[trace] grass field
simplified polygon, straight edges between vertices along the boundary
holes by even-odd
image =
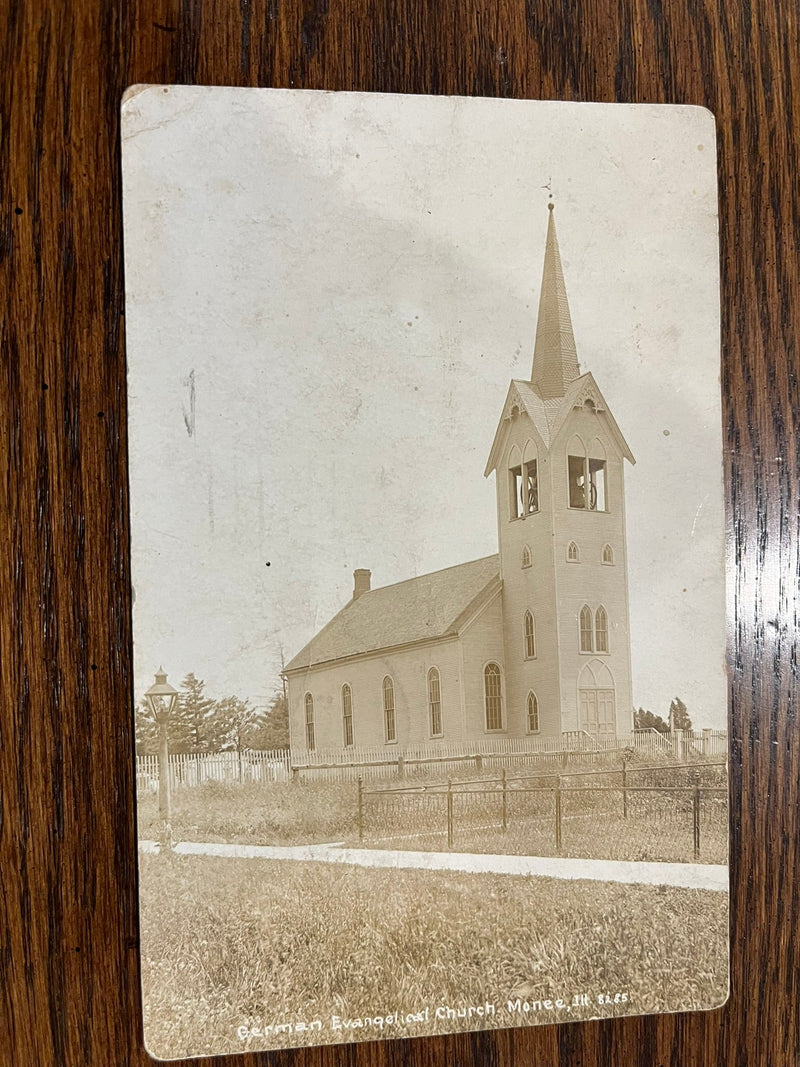
[[[354,826],[357,790],[355,783],[320,783],[303,784],[274,783],[270,784],[239,784],[207,783],[201,786],[176,790],[173,794],[172,832],[175,840],[278,845],[327,842],[342,839]],[[138,836],[143,839],[160,837],[162,823],[158,819],[157,795],[149,794],[137,800]]]
[[[142,973],[147,1046],[154,1055],[173,1056],[364,1039],[409,1036],[471,1028],[712,1007],[724,1001],[727,991],[727,896],[713,892],[436,871],[392,871],[310,864],[165,855],[140,857]],[[332,1015],[347,1019],[425,1012],[430,1019],[345,1030],[332,1029]],[[459,1009],[488,1002],[496,1006],[494,1017],[436,1020],[436,1007]],[[241,1037],[237,1030],[320,1020],[321,1030]],[[587,996],[587,1004],[549,1010],[537,1001]],[[508,1012],[508,1000],[533,1005],[531,1013]],[[611,1004],[598,1005],[599,995],[610,995]]]

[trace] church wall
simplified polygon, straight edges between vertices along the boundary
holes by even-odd
[[[503,716],[506,724],[508,714],[504,646],[502,600],[498,595],[481,613],[479,617],[461,633],[460,639],[464,678],[464,701],[467,738],[474,739],[506,735],[509,731],[487,731],[484,698],[484,668],[488,662],[497,662],[503,673]]]
[[[315,749],[343,748],[344,744],[342,708],[342,686],[349,684],[352,693],[354,746],[383,746],[388,752],[411,743],[431,741],[428,701],[428,669],[437,666],[440,676],[443,740],[450,741],[463,739],[463,722],[459,646],[456,637],[387,654],[371,655],[289,676],[289,696],[292,748],[305,748],[305,693],[310,692],[314,699]],[[386,742],[383,705],[383,680],[388,674],[393,679],[397,741]]]

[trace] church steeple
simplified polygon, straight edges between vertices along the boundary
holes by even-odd
[[[553,212],[554,205],[551,201],[548,205],[549,216],[531,381],[543,399],[564,397],[568,384],[580,376],[580,372],[555,228]]]

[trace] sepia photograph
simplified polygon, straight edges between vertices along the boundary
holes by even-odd
[[[162,1059],[717,1008],[728,998],[728,706],[715,122],[704,108],[182,86],[132,86],[122,104],[135,724],[142,989],[146,1047]]]

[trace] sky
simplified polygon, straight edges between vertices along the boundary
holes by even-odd
[[[695,107],[584,104],[258,89],[136,87],[123,104],[124,219],[135,678],[137,701],[162,663],[174,685],[192,670],[215,698],[233,694],[263,705],[280,686],[279,669],[351,598],[353,569],[370,568],[373,588],[497,552],[494,480],[482,475],[510,378],[530,378],[550,194],[552,200],[581,370],[591,370],[638,462],[625,472],[634,702],[666,717],[671,698],[682,697],[696,726],[726,727],[727,705],[715,132],[711,113]]]

